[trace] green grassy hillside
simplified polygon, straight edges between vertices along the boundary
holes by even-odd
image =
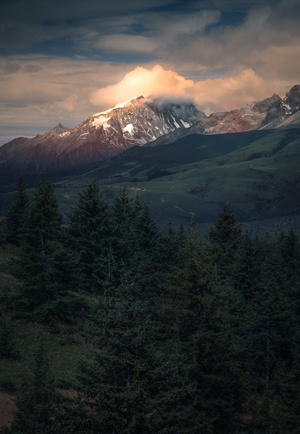
[[[197,224],[205,224],[213,221],[224,203],[228,202],[239,219],[251,222],[286,216],[294,217],[300,215],[300,128],[287,130],[257,131],[242,133],[210,136],[194,135],[183,138],[172,144],[149,148],[135,147],[110,160],[91,165],[50,172],[45,175],[55,184],[55,189],[62,211],[66,212],[75,202],[79,192],[90,180],[95,179],[100,185],[107,200],[112,199],[117,191],[125,186],[133,197],[138,193],[142,199],[147,201],[154,217],[159,224],[165,225],[170,217],[174,223],[188,223],[193,215]],[[9,185],[2,184],[2,198],[8,198],[12,185],[11,176]],[[33,174],[25,174],[25,181],[32,185]]]
[[[260,220],[268,218],[300,214],[299,191],[300,130],[281,130],[261,134],[261,132],[219,136],[191,136],[173,144],[154,148],[135,148],[86,172],[56,184],[61,203],[66,207],[76,195],[79,188],[83,187],[90,179],[95,179],[100,183],[107,198],[113,197],[114,193],[124,186],[134,195],[138,192],[142,199],[147,200],[153,214],[159,223],[165,224],[170,217],[176,223],[190,221],[193,214],[197,223],[212,222],[224,203],[228,201],[239,218],[245,220]]]

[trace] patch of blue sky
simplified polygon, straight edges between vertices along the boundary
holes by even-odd
[[[107,62],[111,62],[127,64],[138,64],[151,62],[156,60],[158,58],[155,56],[150,54],[136,53],[131,54],[129,53],[124,54],[124,55],[116,53],[102,53],[99,51],[92,51],[88,53],[88,57],[91,59],[97,60],[101,59],[101,61]],[[87,54],[86,52],[82,53],[78,53],[86,56]]]
[[[242,11],[226,12],[222,11],[224,12],[221,12],[221,17],[219,21],[206,26],[204,33],[206,36],[210,33],[212,29],[215,29],[219,27],[237,27],[243,24],[247,16],[247,12],[246,11]]]
[[[17,54],[40,54],[53,56],[66,57],[72,57],[76,55],[76,49],[72,41],[68,38],[59,38],[57,39],[52,39],[48,41],[42,41],[31,45],[31,47],[26,49],[19,49]]]

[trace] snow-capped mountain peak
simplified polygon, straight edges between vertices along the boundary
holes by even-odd
[[[142,96],[138,97],[134,97],[129,100],[125,102],[116,104],[114,107],[102,112],[93,114],[90,116],[95,118],[100,117],[107,117],[108,114],[117,109],[124,108],[128,106],[133,104],[135,102],[133,101],[138,102],[139,100],[145,98]]]
[[[238,110],[232,110],[228,112],[214,113],[208,116],[198,110],[192,103],[164,101],[157,99],[145,98],[141,96],[129,100],[103,112],[93,114],[75,128],[67,128],[60,124],[44,135],[39,135],[31,139],[27,138],[18,138],[0,147],[0,167],[44,170],[56,167],[86,163],[96,161],[114,156],[133,146],[139,146],[160,144],[193,133],[212,134],[231,133],[266,128],[278,128],[299,125],[300,85],[294,85],[284,99],[275,94],[269,98],[248,105]]]
[[[30,168],[44,169],[66,165],[95,161],[113,156],[133,146],[141,146],[175,130],[188,128],[206,116],[190,103],[170,103],[157,100],[146,99],[140,96],[119,104],[108,110],[93,114],[78,126],[70,129],[64,127],[60,124],[49,132],[42,136],[37,136],[18,147],[18,152],[10,153],[10,147],[9,143],[1,147],[0,154],[0,164]]]

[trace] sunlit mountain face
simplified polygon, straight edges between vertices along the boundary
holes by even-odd
[[[190,102],[168,102],[164,100],[139,97],[131,99],[103,112],[95,113],[73,128],[66,128],[61,123],[44,135],[38,135],[32,139],[19,137],[1,147],[0,152],[0,165],[2,169],[42,170],[95,162],[115,156],[134,146],[155,146],[173,142],[180,138],[193,134],[225,134],[264,129],[285,128],[300,126],[299,112],[300,98],[300,85],[295,85],[283,99],[276,94],[259,102],[255,102],[237,110],[213,113],[208,116],[201,112]]]
[[[160,137],[178,129],[187,129],[197,122],[207,117],[191,103],[168,103],[157,100],[147,100],[141,96],[103,112],[93,114],[74,128],[69,129],[60,124],[44,135],[39,135],[30,140],[26,138],[18,138],[2,147],[0,153],[0,163],[2,167],[42,170],[51,168],[98,161],[118,154],[133,146],[142,146]]]

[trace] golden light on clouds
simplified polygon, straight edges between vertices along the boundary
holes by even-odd
[[[276,83],[267,81],[260,77],[251,69],[246,69],[241,71],[237,71],[227,76],[220,78],[210,79],[195,81],[180,76],[177,72],[170,70],[165,70],[161,65],[156,65],[149,69],[140,66],[125,75],[123,79],[118,83],[101,88],[91,93],[90,102],[96,107],[105,107],[109,108],[117,104],[122,101],[126,101],[135,96],[141,96],[153,98],[159,98],[175,100],[188,100],[192,101],[202,110],[208,113],[215,111],[228,110],[240,107],[250,102],[271,96],[276,91],[282,91],[281,87]]]
[[[157,65],[152,68],[148,69],[139,66],[132,71],[126,74],[120,82],[114,85],[110,85],[100,89],[92,93],[90,101],[94,106],[105,105],[110,107],[124,100],[128,100],[133,97],[143,95],[144,97],[181,98],[185,98],[188,92],[188,88],[192,88],[195,83],[191,80],[187,80],[173,71],[169,70],[165,70],[159,65]]]

